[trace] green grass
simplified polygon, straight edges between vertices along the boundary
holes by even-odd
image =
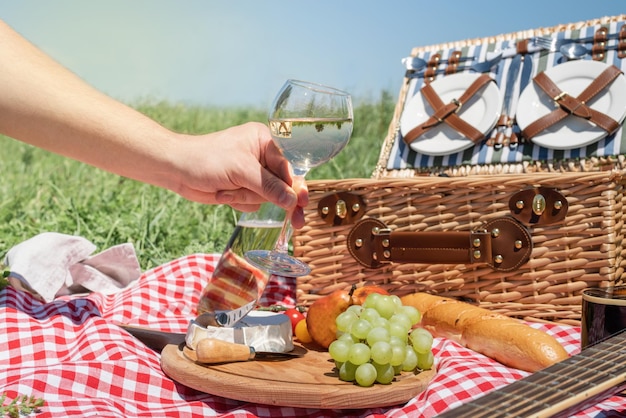
[[[24,144],[0,135],[0,145],[3,157],[0,161],[0,253],[2,257],[12,246],[41,232],[50,231],[83,236],[94,243],[99,251],[120,243],[131,242],[135,246],[142,269],[148,269],[184,255],[197,252],[221,252],[233,229],[239,213],[226,206],[207,206],[188,201],[171,192],[114,175]],[[379,151],[392,117],[396,98],[384,91],[378,99],[356,103],[354,133],[348,146],[332,161],[311,171],[306,179],[362,178],[370,176],[378,159]],[[207,133],[249,121],[266,121],[266,112],[262,109],[236,108],[227,109],[192,107],[162,102],[141,102],[132,105],[138,110],[173,130],[193,134]]]

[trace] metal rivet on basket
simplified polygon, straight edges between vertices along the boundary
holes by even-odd
[[[498,228],[494,228],[491,233],[491,234],[493,238],[497,238],[500,234],[500,230]]]
[[[322,214],[327,215],[329,212],[329,207],[326,206],[322,208]]]
[[[355,245],[357,248],[361,248],[363,245],[363,241],[360,237],[359,239],[356,239],[355,244]]]
[[[376,227],[372,228],[372,234],[374,235],[378,235],[380,231],[380,228],[379,227]]]
[[[382,246],[386,248],[390,246],[390,242],[389,239],[384,239],[382,242]]]
[[[347,209],[346,202],[343,200],[338,200],[336,204],[336,214],[339,218],[343,219],[346,217],[347,213]]]
[[[477,238],[473,240],[473,246],[475,247],[479,247],[481,244],[481,240],[478,238]]]
[[[357,212],[359,211],[361,207],[360,208],[360,204],[356,203],[354,205],[353,203],[352,210],[353,212]]]
[[[495,263],[500,264],[503,262],[503,258],[502,255],[496,255],[494,258]]]
[[[543,214],[546,208],[546,201],[543,195],[539,194],[538,194],[533,198],[532,209],[534,214],[539,215]]]
[[[473,254],[473,255],[475,259],[479,259],[481,256],[481,251],[479,250],[475,250]]]
[[[523,245],[522,241],[520,240],[516,240],[514,244],[515,248],[517,249],[521,249]]]
[[[563,206],[563,205],[562,201],[558,200],[559,201],[555,201],[554,206],[555,209],[560,210]]]
[[[378,259],[377,254],[378,253],[374,252],[372,254],[372,260],[377,261]]]
[[[385,259],[389,259],[391,255],[390,251],[389,250],[385,250],[383,254],[385,258]]]
[[[520,210],[524,208],[525,204],[524,206],[524,201],[520,200],[516,202],[516,208],[520,209]]]

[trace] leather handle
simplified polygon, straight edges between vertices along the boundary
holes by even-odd
[[[384,223],[376,219],[370,218],[360,220],[350,232],[347,239],[347,244],[350,254],[362,265],[369,268],[379,268],[392,262],[399,263],[464,264],[486,264],[496,271],[510,271],[515,270],[528,261],[533,248],[531,236],[525,227],[511,217],[502,217],[490,221],[472,231],[412,232],[391,231]]]

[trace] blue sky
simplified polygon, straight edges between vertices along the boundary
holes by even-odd
[[[626,13],[626,2],[622,0],[526,0],[522,1],[492,0],[308,0],[88,0],[0,0],[0,17],[24,36],[96,88],[118,99],[128,102],[145,99],[153,99],[192,104],[222,106],[267,106],[286,78],[298,78],[327,84],[350,91],[356,98],[376,98],[383,89],[398,94],[404,72],[400,62],[414,47],[464,39],[482,37]]]

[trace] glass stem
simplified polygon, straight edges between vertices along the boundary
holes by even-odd
[[[292,233],[292,229],[291,225],[290,218],[291,213],[286,213],[285,215],[286,217],[281,230],[280,234],[276,242],[274,249],[275,252],[286,254],[288,253],[288,243]]]
[[[285,213],[285,219],[279,236],[274,247],[274,251],[279,253],[288,254],[288,247],[289,241],[293,232],[291,221],[290,222],[293,212],[289,211]],[[302,173],[294,173],[293,184],[295,185],[305,181],[305,177],[306,171]]]

